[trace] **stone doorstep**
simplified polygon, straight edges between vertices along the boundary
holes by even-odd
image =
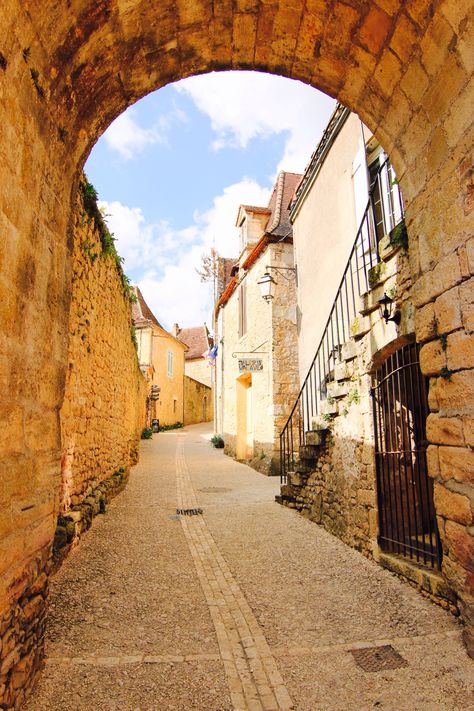
[[[419,585],[422,590],[429,594],[447,601],[456,606],[457,598],[455,594],[449,587],[440,572],[426,567],[415,562],[394,554],[390,554],[380,551],[378,557],[378,562],[385,568]]]

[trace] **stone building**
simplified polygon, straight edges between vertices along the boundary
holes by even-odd
[[[455,605],[456,596],[443,577],[443,568],[452,564],[442,546],[450,493],[427,473],[427,445],[440,423],[437,414],[428,415],[428,384],[420,369],[420,352],[415,336],[415,317],[402,198],[393,169],[378,142],[356,116],[338,104],[301,182],[291,208],[295,257],[298,270],[298,336],[301,392],[282,435],[283,482],[280,500],[320,524],[352,546],[414,582],[446,606]],[[440,314],[438,328],[444,330]]]
[[[210,360],[204,356],[214,344],[206,324],[203,325],[181,329],[178,324],[174,324],[172,331],[173,335],[186,345],[185,360],[184,395],[184,424],[195,424],[201,422],[212,421],[214,415],[213,380],[214,369]]]
[[[279,472],[279,433],[298,388],[295,271],[293,265],[292,232],[287,208],[301,175],[282,172],[278,177],[267,207],[240,205],[237,221],[240,237],[240,254],[238,260],[225,260],[221,287],[230,278],[216,304],[217,341],[219,346],[216,367],[218,413],[217,430],[223,433],[226,453],[267,474],[274,474]],[[262,297],[260,282],[264,274],[271,275],[274,288],[273,298],[266,301]]]
[[[170,425],[184,421],[184,364],[186,345],[162,327],[146,303],[139,289],[135,287],[136,302],[132,306],[132,314],[136,333],[138,357],[141,369],[147,379],[149,387],[147,399],[147,421],[150,426],[152,419],[158,419],[160,425]]]

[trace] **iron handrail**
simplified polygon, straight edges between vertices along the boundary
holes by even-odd
[[[388,157],[379,167],[369,191],[369,198],[363,214],[359,228],[315,354],[287,420],[280,434],[280,473],[281,483],[286,483],[289,466],[295,463],[295,440],[298,447],[306,444],[306,425],[313,416],[319,414],[319,403],[323,398],[319,396],[325,391],[331,367],[331,361],[336,362],[335,356],[341,349],[350,334],[351,321],[357,316],[356,299],[370,289],[369,270],[381,261],[378,252],[377,222],[374,201],[374,196],[377,189],[381,200],[383,192],[380,176],[385,172],[389,187],[389,214],[384,216],[390,222],[390,230],[403,219],[404,209],[401,193],[398,191],[400,218],[396,223],[390,177],[391,166]],[[293,425],[296,431],[294,435]]]

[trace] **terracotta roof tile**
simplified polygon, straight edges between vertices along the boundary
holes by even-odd
[[[188,346],[188,350],[185,355],[185,359],[188,360],[194,359],[202,357],[203,353],[208,350],[210,338],[206,324],[194,327],[179,329],[177,336],[178,340]]]

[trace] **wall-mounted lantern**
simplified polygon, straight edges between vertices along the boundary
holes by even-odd
[[[274,288],[276,285],[275,281],[268,271],[266,271],[258,282],[257,282],[260,287],[261,291],[262,298],[266,301],[271,301],[274,297]]]
[[[262,298],[269,303],[274,297],[275,287],[277,283],[270,274],[270,270],[274,270],[282,276],[288,281],[294,277],[296,284],[297,282],[297,271],[296,267],[281,267],[268,265],[265,267],[266,271],[258,282],[259,286],[260,286]],[[291,272],[292,276],[287,276],[284,272]]]
[[[379,303],[381,316],[384,320],[387,325],[389,321],[393,322],[397,325],[399,325],[401,320],[401,314],[399,310],[395,310],[392,317],[393,299],[391,298],[384,292],[383,297],[377,302]]]

